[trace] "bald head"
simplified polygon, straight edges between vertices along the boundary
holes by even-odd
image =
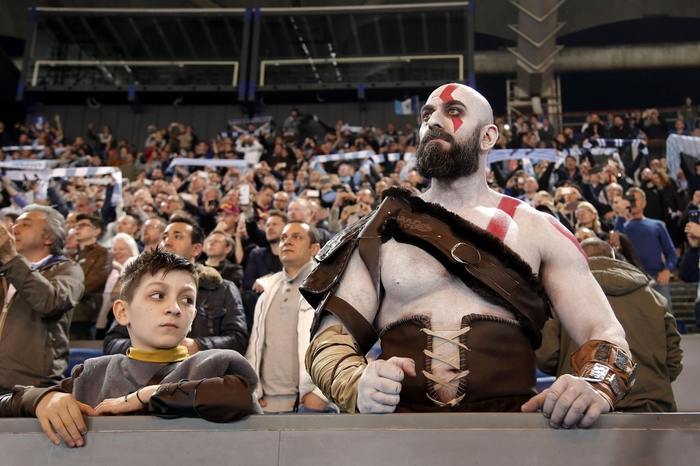
[[[481,126],[493,123],[493,111],[491,106],[484,96],[474,89],[463,84],[457,83],[450,83],[441,86],[434,90],[429,96],[426,104],[446,103],[452,101],[458,101],[465,105],[467,108],[469,118],[473,118],[479,126]]]

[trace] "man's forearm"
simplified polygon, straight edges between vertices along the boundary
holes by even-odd
[[[57,274],[49,280],[38,271],[32,270],[28,262],[24,257],[18,255],[9,262],[0,266],[0,272],[4,272],[7,279],[17,290],[18,294],[29,303],[32,309],[39,314],[48,315],[65,312],[72,308],[80,299],[83,293],[83,278],[82,273],[78,273],[79,266],[75,265],[75,275],[68,271],[63,274]]]

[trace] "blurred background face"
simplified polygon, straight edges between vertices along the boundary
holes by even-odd
[[[597,216],[586,207],[580,207],[576,209],[575,214],[577,221],[582,225],[588,226],[593,224],[596,217]]]
[[[79,242],[92,240],[97,238],[100,233],[100,229],[94,226],[89,220],[84,219],[77,222],[75,227],[76,231],[76,238]]]
[[[311,212],[309,206],[300,201],[294,201],[289,204],[287,211],[287,216],[290,221],[300,221],[305,222],[309,221],[310,216]]]
[[[130,247],[125,241],[120,239],[116,239],[113,243],[112,248],[112,255],[114,260],[123,265],[126,261],[126,260],[132,256],[132,252]]]
[[[168,225],[163,234],[163,238],[161,242],[161,247],[168,252],[171,252],[189,260],[195,257],[199,252],[197,246],[192,244],[192,226],[185,223],[176,222]]]
[[[117,233],[124,233],[128,234],[134,238],[138,231],[138,225],[133,217],[129,215],[122,215],[117,221]]]
[[[272,201],[274,193],[272,189],[263,189],[258,193],[257,200],[257,204],[263,207],[266,207],[270,205]]]
[[[287,193],[283,191],[274,194],[273,199],[273,208],[284,212],[287,208],[289,203],[289,197]]]
[[[276,216],[270,216],[265,223],[265,235],[267,240],[271,243],[278,241],[280,237],[282,231],[286,223],[280,217]]]
[[[634,215],[639,215],[643,214],[644,209],[646,205],[646,201],[641,193],[635,192],[634,194],[635,200],[635,204],[634,206],[630,208],[630,212]]]
[[[46,225],[46,217],[43,213],[34,211],[25,213],[19,216],[12,229],[15,239],[17,252],[21,254],[25,254],[43,247],[46,237],[44,232]]]
[[[224,257],[230,252],[230,248],[228,243],[223,235],[219,234],[212,234],[206,238],[203,247],[205,254],[210,257]]]
[[[162,239],[163,232],[164,230],[162,222],[152,219],[150,219],[144,223],[142,230],[142,240],[144,243],[151,244],[158,242]]]

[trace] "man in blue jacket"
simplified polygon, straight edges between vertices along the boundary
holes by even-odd
[[[618,215],[615,222],[615,230],[625,233],[633,244],[634,248],[642,263],[645,272],[657,282],[652,287],[666,297],[671,308],[671,300],[669,284],[671,270],[676,267],[677,261],[674,246],[664,223],[658,220],[651,219],[644,216],[644,209],[646,205],[646,196],[642,189],[635,187],[628,189],[625,197],[618,200],[613,207]],[[635,202],[631,202],[633,197]]]

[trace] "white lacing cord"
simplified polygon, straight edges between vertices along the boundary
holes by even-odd
[[[471,327],[467,326],[458,330],[451,336],[446,336],[426,328],[421,329],[422,332],[434,338],[441,340],[442,344],[453,344],[467,351],[471,350],[457,339],[469,331]],[[436,377],[433,373],[423,370],[422,372],[425,377],[441,387],[453,388],[455,382],[459,383],[459,380],[469,374],[470,370],[465,370],[458,373],[449,378]],[[425,355],[455,369],[460,369],[460,358],[458,353],[457,358],[446,359],[432,351],[425,349],[423,351]],[[459,404],[464,398],[466,394],[454,398],[446,402],[443,402],[435,399],[428,394],[425,395],[437,405],[441,407],[449,406],[453,407]]]

